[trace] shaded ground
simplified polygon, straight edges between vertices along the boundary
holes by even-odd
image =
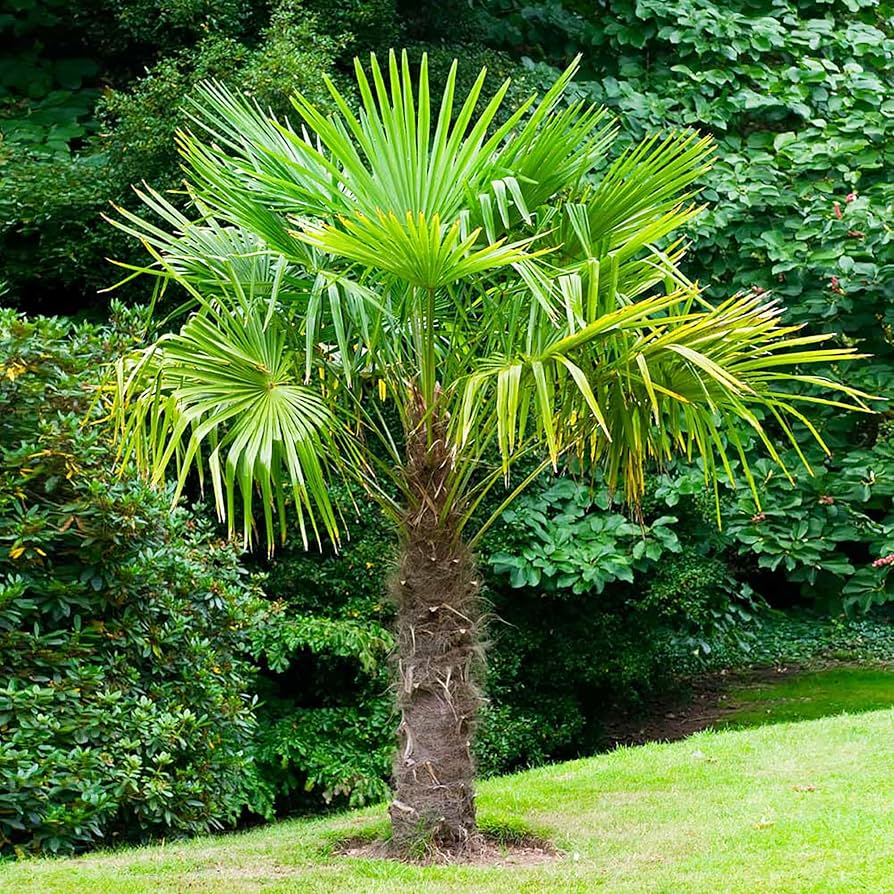
[[[605,745],[610,748],[619,745],[637,745],[655,741],[675,741],[707,728],[739,728],[774,723],[807,720],[844,713],[857,713],[894,707],[894,664],[885,663],[871,664],[826,663],[822,666],[803,667],[790,666],[724,671],[691,680],[684,694],[677,694],[655,701],[642,716],[623,716],[610,719],[605,725]]]

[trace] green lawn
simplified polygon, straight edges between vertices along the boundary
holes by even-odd
[[[738,731],[709,732],[669,745],[649,745],[485,782],[481,787],[480,805],[483,822],[499,826],[513,820],[550,837],[565,853],[558,862],[534,867],[422,867],[333,856],[333,844],[342,836],[383,830],[382,808],[313,821],[285,822],[247,833],[65,860],[28,861],[0,866],[0,890],[5,894],[226,894],[342,892],[405,892],[409,894],[556,892],[660,892],[668,894],[851,894],[894,894],[894,711],[888,710]]]
[[[812,719],[846,712],[851,713],[894,707],[894,671],[889,667],[836,667],[804,672],[763,681],[731,690],[726,697],[726,702],[732,713],[719,722],[723,725],[740,727]]]

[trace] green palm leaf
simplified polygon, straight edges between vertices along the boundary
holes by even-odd
[[[307,519],[316,537],[320,536],[318,521],[329,536],[337,540],[337,524],[327,490],[325,467],[336,421],[319,393],[297,381],[300,372],[294,353],[287,347],[285,333],[262,302],[206,305],[175,334],[167,335],[138,358],[118,362],[118,395],[113,411],[118,421],[122,453],[133,456],[154,482],[160,482],[172,462],[178,467],[178,497],[192,468],[203,469],[202,456],[210,474],[219,516],[234,525],[238,494],[243,523],[243,538],[247,547],[253,540],[252,524],[255,489],[259,491],[267,541],[273,544],[273,507],[279,510],[280,524],[284,526],[286,487],[290,490],[303,540],[308,541]]]
[[[544,444],[555,465],[563,452],[575,451],[589,463],[602,465],[611,488],[619,488],[632,503],[642,495],[649,467],[670,461],[676,454],[701,457],[709,480],[719,463],[735,483],[727,452],[732,449],[741,461],[746,482],[755,490],[749,464],[735,431],[750,427],[775,461],[782,464],[767,422],[799,450],[794,425],[799,424],[828,452],[821,436],[797,405],[817,403],[868,412],[870,396],[829,378],[780,371],[819,363],[829,365],[861,357],[853,348],[818,348],[830,335],[798,335],[799,328],[783,325],[779,305],[750,296],[739,296],[716,308],[689,310],[691,299],[684,293],[674,293],[624,306],[564,335],[554,330],[553,340],[538,354],[505,355],[483,360],[462,386],[461,409],[454,424],[457,438],[463,444],[492,418],[506,473],[517,450],[527,447],[531,438]],[[809,384],[837,396],[824,396],[779,386]]]

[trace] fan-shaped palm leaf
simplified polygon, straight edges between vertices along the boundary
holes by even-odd
[[[273,545],[273,506],[278,509],[282,538],[285,534],[287,484],[296,509],[302,536],[307,543],[306,517],[318,537],[318,521],[330,537],[338,540],[338,529],[325,482],[324,465],[336,422],[319,392],[299,383],[300,368],[268,301],[248,300],[224,303],[223,296],[191,317],[178,333],[167,335],[137,358],[119,361],[117,370],[118,396],[113,412],[118,422],[122,452],[131,453],[153,481],[160,482],[172,461],[179,468],[178,496],[191,469],[202,469],[201,457],[204,451],[220,517],[234,524],[237,490],[240,494],[245,546],[252,542],[253,495],[256,485],[261,491],[263,520],[268,544]]]

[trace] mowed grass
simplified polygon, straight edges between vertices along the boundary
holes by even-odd
[[[887,666],[865,667],[835,667],[802,672],[776,679],[769,678],[731,691],[727,696],[727,704],[732,712],[721,721],[721,725],[741,727],[818,718],[846,712],[850,713],[894,707],[894,669]]]
[[[284,822],[245,833],[67,859],[33,860],[0,865],[0,890],[5,894],[225,894],[347,892],[354,894],[477,892],[484,894],[583,892],[690,894],[809,894],[813,892],[885,894],[894,890],[894,711],[889,710],[736,731],[706,732],[676,743],[624,749],[592,758],[488,781],[480,789],[481,820],[491,827],[527,827],[551,839],[564,852],[555,863],[536,866],[418,866],[337,856],[333,849],[344,836],[381,834],[385,828],[382,807],[311,821]]]

